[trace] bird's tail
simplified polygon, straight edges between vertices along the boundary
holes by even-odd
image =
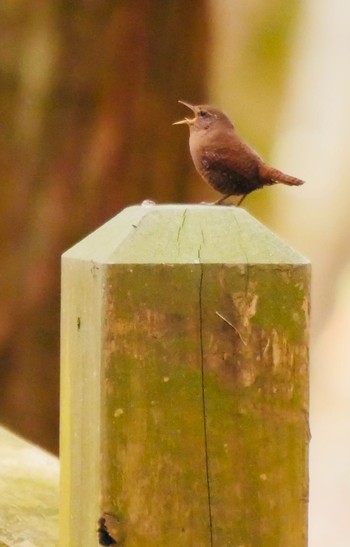
[[[288,185],[294,186],[298,186],[304,184],[304,181],[299,179],[295,177],[290,176],[276,169],[263,165],[260,169],[260,177],[264,180],[265,184],[269,185],[277,183],[282,183]]]

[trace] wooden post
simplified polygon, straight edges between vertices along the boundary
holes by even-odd
[[[228,546],[305,547],[307,543],[308,452],[308,361],[309,263],[243,210],[233,207],[182,205],[130,207],[63,255],[62,318],[62,432],[61,547],[98,546],[97,526],[101,543],[131,547],[224,547]]]

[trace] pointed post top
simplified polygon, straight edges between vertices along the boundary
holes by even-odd
[[[232,206],[198,205],[159,205],[147,204],[127,208],[66,252],[63,257],[107,263],[175,263],[276,264],[306,264],[308,261],[243,209]]]

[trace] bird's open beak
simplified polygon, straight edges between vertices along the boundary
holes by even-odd
[[[178,102],[184,105],[190,109],[195,113],[195,116],[194,118],[190,119],[186,117],[184,119],[173,123],[172,125],[186,124],[190,125],[194,123],[197,119],[197,115],[195,112],[195,110],[194,106],[190,104],[180,100]]]

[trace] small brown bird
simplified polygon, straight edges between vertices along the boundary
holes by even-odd
[[[299,186],[305,182],[301,180],[285,174],[278,170],[267,166],[259,155],[246,143],[238,135],[233,125],[224,113],[212,106],[206,105],[199,105],[195,106],[182,101],[178,101],[194,112],[194,118],[186,118],[173,124],[188,124],[190,131],[190,137],[189,142],[191,155],[196,169],[203,179],[212,187],[224,196],[214,203],[220,204],[232,195],[242,196],[237,203],[238,207],[247,195],[257,189],[278,183],[282,183],[293,186]]]

